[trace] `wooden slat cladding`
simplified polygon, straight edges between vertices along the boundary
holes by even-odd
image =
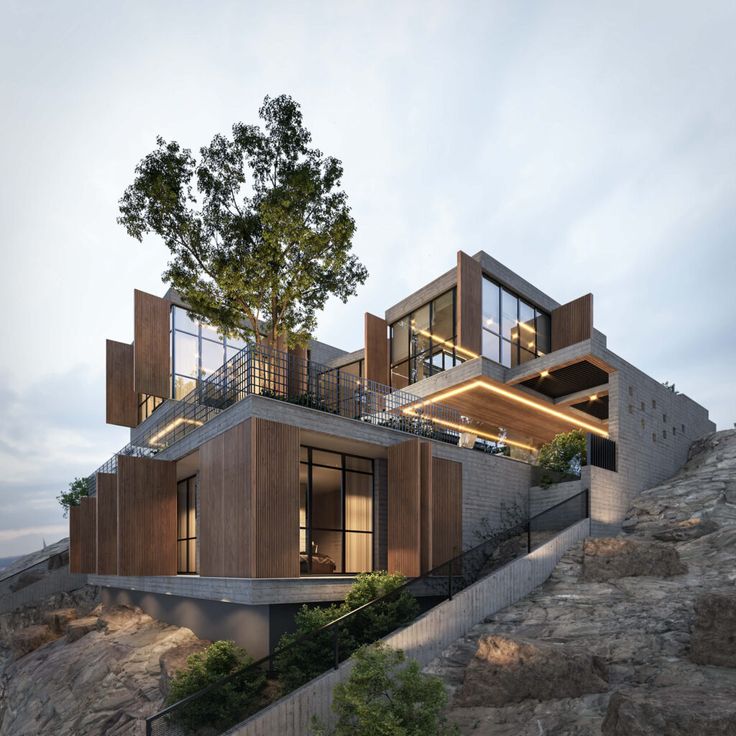
[[[440,565],[462,552],[462,463],[435,458],[432,461],[432,531],[433,567]]]
[[[483,350],[481,344],[482,338],[482,271],[480,263],[463,252],[458,250],[457,257],[457,291],[456,328],[458,345],[479,356]]]
[[[135,394],[145,394],[167,399],[170,395],[170,301],[135,289],[134,296],[134,388]]]
[[[252,477],[252,489],[255,512],[252,516],[254,545],[253,554],[255,565],[254,576],[266,578],[275,577],[298,577],[300,573],[299,546],[299,428],[257,418],[251,420],[251,441],[253,452],[251,457]]]
[[[200,574],[204,576],[249,577],[299,577],[299,428],[252,417],[206,443],[200,449],[200,516],[199,520]]]
[[[303,347],[295,347],[288,350],[289,359],[288,374],[288,389],[289,395],[293,397],[302,395],[306,393],[308,389],[308,366],[307,362],[308,354],[307,348]]]
[[[385,320],[369,313],[365,313],[364,324],[364,377],[368,379],[385,385],[389,385],[389,365],[387,331],[387,324]]]
[[[176,523],[177,511],[176,478],[176,464],[172,462],[127,456],[118,456],[117,489],[118,541],[118,575],[175,575],[177,571]]]
[[[106,575],[117,575],[117,478],[116,474],[98,473],[96,477],[97,521],[96,530],[97,574]]]
[[[401,573],[410,577],[419,575],[421,570],[421,556],[422,518],[421,511],[422,489],[422,454],[421,443],[417,438],[388,447],[388,571],[394,573]]]
[[[551,350],[555,351],[591,338],[593,333],[593,294],[587,294],[552,311],[551,316]]]
[[[434,566],[433,559],[433,515],[434,511],[433,496],[433,477],[432,472],[433,468],[432,449],[430,442],[420,442],[420,514],[421,518],[420,527],[420,566],[422,573],[429,571]]]
[[[252,577],[252,534],[251,487],[250,476],[251,420],[246,420],[199,447],[200,467],[199,475],[200,513],[198,521],[198,532],[200,551],[200,575],[205,576],[238,577]]]
[[[85,497],[80,500],[80,516],[81,550],[80,571],[85,574],[92,574],[96,573],[96,497]]]
[[[110,424],[134,428],[138,423],[138,406],[137,395],[134,389],[134,356],[133,345],[107,340],[106,345],[106,422]]]
[[[81,554],[82,540],[81,517],[81,511],[79,506],[72,506],[69,511],[69,535],[70,539],[69,558],[69,571],[74,574],[81,573]]]

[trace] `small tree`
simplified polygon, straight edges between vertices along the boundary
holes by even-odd
[[[581,466],[586,464],[587,460],[586,453],[586,443],[585,434],[580,430],[574,430],[567,433],[561,433],[555,436],[550,442],[543,445],[539,450],[538,461],[540,467],[553,473],[557,473],[579,475]],[[542,484],[550,484],[551,476],[545,474],[542,478]]]
[[[335,687],[332,709],[339,717],[335,728],[329,732],[316,720],[313,727],[316,736],[409,736],[448,736],[459,733],[456,727],[448,723],[442,712],[448,700],[440,678],[423,674],[415,660],[407,662],[403,652],[383,645],[374,645],[359,649],[354,655],[355,663],[349,680]]]
[[[74,506],[78,506],[82,497],[88,497],[88,488],[86,479],[76,477],[69,485],[68,490],[61,493],[57,496],[57,500],[64,510],[63,517],[67,518],[70,508]]]
[[[258,112],[266,128],[238,123],[233,126],[231,138],[217,134],[209,145],[201,148],[199,160],[177,142],[157,138],[157,148],[138,163],[135,179],[121,197],[119,223],[139,242],[147,232],[160,235],[172,256],[162,278],[176,289],[196,315],[224,333],[261,341],[260,324],[265,324],[270,341],[285,335],[291,344],[304,344],[316,325],[316,316],[331,295],[346,301],[367,278],[367,270],[351,252],[355,223],[351,216],[346,193],[340,188],[343,171],[341,162],[310,146],[311,134],[304,126],[299,106],[289,95],[266,99]]]
[[[265,675],[257,669],[236,676],[230,681],[214,688],[209,692],[174,711],[173,716],[177,723],[193,731],[208,725],[226,728],[243,719],[259,704],[259,695],[265,684]],[[239,670],[249,666],[254,661],[243,648],[238,647],[231,641],[216,641],[206,649],[187,658],[187,667],[174,674],[167,699],[168,706],[202,690],[211,684]]]

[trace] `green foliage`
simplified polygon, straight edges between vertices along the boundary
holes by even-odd
[[[555,473],[579,475],[581,466],[587,463],[585,434],[580,430],[574,430],[570,432],[557,434],[551,441],[540,448],[538,459],[539,466],[550,473]],[[542,484],[549,484],[551,475],[542,476]]]
[[[260,694],[265,684],[265,676],[257,669],[236,677],[232,681],[214,688],[205,695],[178,709],[173,715],[177,723],[193,731],[208,725],[226,728],[243,719],[259,705]],[[172,704],[202,690],[209,685],[238,670],[248,666],[254,661],[247,652],[230,641],[217,641],[201,652],[188,656],[186,668],[177,672],[172,680],[166,704]]]
[[[57,496],[57,500],[64,510],[63,516],[66,518],[71,507],[79,505],[82,497],[88,497],[88,487],[86,478],[76,478],[70,483],[67,491],[61,493]]]
[[[359,575],[348,593],[344,602],[325,607],[303,605],[295,617],[296,631],[281,637],[279,648],[284,650],[276,657],[276,668],[283,687],[288,691],[296,688],[329,669],[334,663],[334,641],[335,633],[333,629],[306,637],[304,641],[296,642],[300,637],[325,625],[375,599],[395,591],[406,582],[404,576],[383,572],[372,572]],[[402,590],[380,602],[361,611],[336,627],[341,661],[362,645],[372,643],[414,618],[418,611],[418,602],[408,591]]]
[[[290,96],[282,95],[273,99],[266,97],[259,113],[265,127],[235,123],[231,137],[219,134],[196,156],[176,142],[157,138],[157,148],[139,161],[134,180],[121,197],[119,223],[139,242],[148,232],[160,236],[172,255],[162,279],[174,286],[195,314],[224,333],[261,341],[259,324],[265,323],[271,339],[286,334],[291,345],[304,344],[316,325],[316,316],[331,295],[346,301],[368,277],[366,269],[351,252],[355,225],[341,181],[343,170],[341,162],[309,146],[312,136],[303,124],[300,107]]]
[[[457,728],[447,723],[443,713],[447,700],[442,682],[436,677],[422,674],[416,661],[407,661],[402,651],[390,649],[383,644],[360,648],[354,655],[355,663],[349,681],[337,685],[334,691],[333,710],[338,716],[336,727],[328,732],[316,721],[314,725],[315,736],[377,736],[450,736],[458,733]]]

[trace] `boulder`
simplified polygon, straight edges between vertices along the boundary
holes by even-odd
[[[94,616],[89,616],[72,621],[67,625],[66,632],[66,641],[70,643],[78,640],[89,633],[101,629],[101,624],[99,618]]]
[[[670,577],[687,572],[687,568],[680,560],[677,550],[672,546],[661,542],[623,538],[589,538],[584,541],[583,550],[582,580],[602,583],[611,579],[636,576]]]
[[[541,701],[560,698],[575,698],[590,693],[605,692],[608,688],[606,667],[602,660],[577,647],[546,643],[529,639],[518,639],[497,635],[488,635],[480,638],[477,652],[466,669],[463,684],[454,701],[454,707],[498,707],[532,698]]]
[[[44,614],[44,623],[55,633],[59,635],[64,633],[69,623],[77,618],[77,612],[75,608],[63,608],[49,611]]]
[[[22,657],[56,638],[48,625],[42,624],[25,627],[15,632],[10,638],[10,647],[16,659]]]
[[[636,689],[614,693],[610,699],[601,732],[605,736],[736,736],[736,691],[707,688],[684,685],[656,689],[652,691]]]
[[[736,668],[736,592],[730,593],[709,593],[701,595],[696,601],[695,606],[696,619],[693,627],[689,657],[694,663]]]
[[[696,517],[687,520],[676,522],[671,525],[652,532],[651,536],[655,539],[664,542],[679,542],[693,540],[712,533],[719,529],[719,525],[713,521]]]

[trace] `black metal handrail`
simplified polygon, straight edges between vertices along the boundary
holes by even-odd
[[[205,688],[167,707],[146,719],[146,736],[181,736],[192,732],[181,722],[188,709],[229,685],[247,682],[248,678],[266,670],[272,679],[278,675],[280,661],[291,651],[307,644],[314,644],[324,651],[323,667],[317,673],[309,673],[302,685],[346,660],[359,645],[372,642],[356,639],[355,630],[360,630],[360,616],[377,611],[391,602],[413,598],[417,603],[412,616],[397,623],[393,621],[371,641],[380,639],[399,627],[411,623],[417,616],[444,601],[507,564],[539,547],[567,528],[589,516],[588,489],[559,503],[524,522],[498,531],[479,544],[457,555],[427,572],[323,625],[302,635],[249,665],[216,681]],[[295,688],[291,687],[270,701],[263,699],[254,702],[253,707],[239,714],[237,722],[244,720]],[[233,727],[233,723],[220,724],[223,730]]]

